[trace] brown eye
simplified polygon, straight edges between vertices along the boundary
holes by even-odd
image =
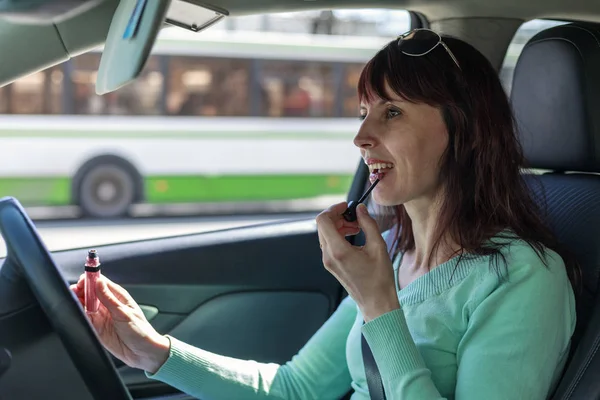
[[[389,119],[391,119],[401,114],[400,110],[394,109],[388,109],[386,113],[386,117]]]

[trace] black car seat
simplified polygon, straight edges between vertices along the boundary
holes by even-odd
[[[525,45],[515,68],[511,98],[517,126],[529,167],[550,171],[543,174],[527,174],[526,179],[546,214],[547,220],[561,241],[576,257],[582,268],[582,290],[577,302],[577,328],[572,340],[571,358],[551,399],[600,399],[600,305],[597,297],[600,273],[600,176],[596,173],[600,172],[600,24],[573,23],[549,28],[537,34]]]

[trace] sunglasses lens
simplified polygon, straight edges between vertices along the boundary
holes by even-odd
[[[402,52],[411,55],[418,56],[426,53],[433,49],[440,41],[440,37],[434,32],[427,30],[417,30],[412,32],[406,37],[400,40],[398,44]]]

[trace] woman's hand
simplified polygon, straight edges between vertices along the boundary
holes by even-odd
[[[112,354],[130,367],[142,369],[154,374],[166,360],[169,354],[170,342],[168,338],[158,334],[146,319],[141,309],[125,289],[111,281],[104,276],[100,276],[96,283],[96,293],[100,303],[98,312],[91,314],[87,314],[98,335],[103,346]],[[84,304],[85,275],[82,275],[77,283],[70,286],[83,306]]]
[[[365,205],[361,203],[357,209],[357,222],[346,222],[342,215],[348,204],[344,202],[335,205],[318,215],[316,219],[320,243],[323,253],[323,262],[327,270],[332,273],[356,302],[366,322],[400,307],[395,287],[393,270],[386,244],[381,235],[377,223],[369,214]],[[346,240],[345,236],[358,233],[362,228],[367,242],[361,247],[353,246]]]

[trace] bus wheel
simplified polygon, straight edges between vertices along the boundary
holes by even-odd
[[[135,197],[135,182],[131,173],[126,169],[118,165],[104,164],[100,164],[93,167],[87,171],[80,181],[78,193],[79,205],[86,216],[95,217],[121,217],[127,214],[130,206],[134,203]]]

